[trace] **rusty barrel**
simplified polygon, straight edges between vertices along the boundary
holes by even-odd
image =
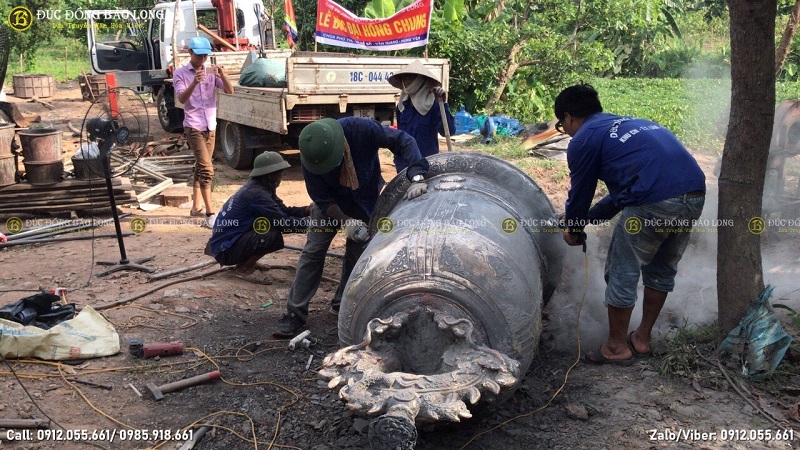
[[[19,132],[20,141],[25,162],[50,162],[62,160],[62,146],[61,131],[53,128],[34,128]]]
[[[12,155],[12,144],[15,134],[15,124],[11,123],[6,124],[0,124],[0,157]]]
[[[485,154],[448,152],[429,157],[430,169],[426,177],[428,193],[410,201],[402,198],[409,183],[404,174],[395,178],[382,193],[371,219],[371,232],[374,236],[356,265],[345,290],[338,323],[340,343],[346,347],[363,341],[369,320],[389,317],[421,306],[442,312],[455,319],[465,319],[474,324],[473,337],[475,342],[503,353],[519,362],[519,373],[524,375],[536,352],[542,325],[542,309],[558,283],[562,268],[563,244],[560,233],[554,226],[555,210],[544,192],[531,178],[510,163]],[[422,352],[410,369],[425,371],[424,352],[430,341],[410,344],[409,353]]]

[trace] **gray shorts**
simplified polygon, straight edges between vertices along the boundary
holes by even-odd
[[[605,268],[605,278],[607,285],[605,296],[606,305],[621,308],[629,308],[635,305],[637,298],[637,288],[641,272],[644,286],[663,292],[671,292],[674,287],[674,281],[678,265],[688,244],[693,222],[700,217],[706,197],[700,192],[683,195],[652,204],[624,208],[614,230]]]

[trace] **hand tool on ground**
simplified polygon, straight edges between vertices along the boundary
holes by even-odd
[[[113,390],[113,386],[105,384],[97,383],[92,382],[73,378],[68,378],[66,379],[70,382],[77,383],[106,390]]]
[[[310,348],[310,340],[306,338],[310,335],[310,330],[306,330],[291,339],[288,346],[289,350],[294,350],[299,344],[306,348]]]
[[[145,344],[143,338],[128,338],[125,342],[129,347],[129,353],[139,358],[152,358],[158,356],[162,356],[179,355],[183,354],[184,346],[183,342],[157,343],[149,343]]]
[[[221,372],[218,370],[186,379],[158,386],[153,383],[147,383],[146,386],[156,400],[158,401],[163,399],[165,394],[188,387],[203,383],[203,382],[215,380],[221,378]]]

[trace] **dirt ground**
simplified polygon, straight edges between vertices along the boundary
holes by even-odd
[[[0,419],[50,418],[67,430],[56,439],[12,441],[5,431],[0,431],[0,447],[19,449],[105,449],[180,448],[180,441],[158,439],[213,417],[213,427],[196,449],[294,448],[320,450],[367,448],[368,418],[351,413],[316,374],[323,357],[337,348],[337,320],[327,309],[337,284],[324,282],[311,304],[308,328],[314,341],[310,349],[288,350],[286,341],[273,340],[271,333],[285,306],[299,252],[286,249],[266,256],[262,262],[290,267],[263,272],[267,285],[244,282],[225,272],[191,281],[163,286],[179,277],[153,282],[139,272],[119,272],[100,279],[95,261],[119,261],[118,246],[113,238],[23,246],[0,250],[0,306],[30,294],[9,290],[59,286],[67,288],[69,301],[94,307],[154,290],[134,302],[101,312],[117,329],[121,340],[139,336],[146,342],[182,341],[188,348],[184,355],[142,360],[131,356],[123,343],[119,354],[73,365],[11,360],[16,378],[5,365],[0,367]],[[463,424],[420,428],[418,449],[601,449],[700,448],[705,449],[800,448],[800,423],[787,413],[800,402],[800,374],[784,376],[774,389],[748,384],[750,403],[720,379],[717,368],[703,365],[684,378],[672,379],[658,375],[659,358],[643,359],[628,367],[593,366],[578,361],[578,330],[583,351],[602,343],[604,328],[602,265],[607,238],[602,232],[590,238],[588,277],[580,250],[571,249],[561,285],[546,309],[546,322],[539,353],[512,399],[481,411]],[[202,251],[211,232],[189,218],[188,209],[165,207],[152,211],[122,208],[133,215],[123,222],[123,228],[135,217],[149,220],[145,233],[124,240],[129,258],[156,256],[148,265],[162,272],[207,260]],[[686,262],[662,318],[655,350],[663,349],[670,332],[681,325],[712,320],[716,310],[712,240],[697,238],[687,253]],[[765,268],[776,287],[776,298],[799,309],[800,241],[778,237],[766,240]],[[63,119],[81,119],[89,103],[81,102],[79,89],[60,87],[52,109],[13,98],[25,112],[41,114],[43,123],[66,129]],[[163,384],[217,369],[222,371],[222,380],[170,393],[158,403],[149,396],[146,383]],[[278,192],[288,205],[306,205],[309,201],[302,182],[297,154],[288,152],[291,165]],[[220,162],[215,201],[218,207],[243,183],[248,173],[231,170]],[[759,430],[779,431],[778,425],[794,431],[794,439],[743,441]],[[540,181],[558,209],[563,209],[565,186]],[[74,443],[74,430],[114,434],[113,443],[108,438]],[[65,382],[64,376],[113,386],[111,391]],[[341,265],[337,257],[327,260],[325,275],[337,280]],[[285,240],[288,245],[303,246],[303,235],[288,235]],[[383,159],[386,180],[394,173],[389,157]],[[343,237],[336,237],[331,252],[343,252]],[[713,158],[699,157],[705,167],[713,167]],[[768,419],[756,410],[756,405],[775,419]],[[108,225],[97,233],[114,232]],[[75,144],[65,137],[65,148]]]

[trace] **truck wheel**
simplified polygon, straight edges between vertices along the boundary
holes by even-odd
[[[184,120],[183,110],[175,107],[174,100],[174,90],[165,88],[160,90],[156,98],[159,122],[164,130],[168,132],[178,133],[183,131],[183,118]]]
[[[245,132],[244,127],[238,124],[223,120],[219,120],[217,130],[218,145],[224,156],[226,163],[231,167],[235,169],[248,169],[252,167],[253,157],[253,152],[252,148],[248,148],[245,142]]]

